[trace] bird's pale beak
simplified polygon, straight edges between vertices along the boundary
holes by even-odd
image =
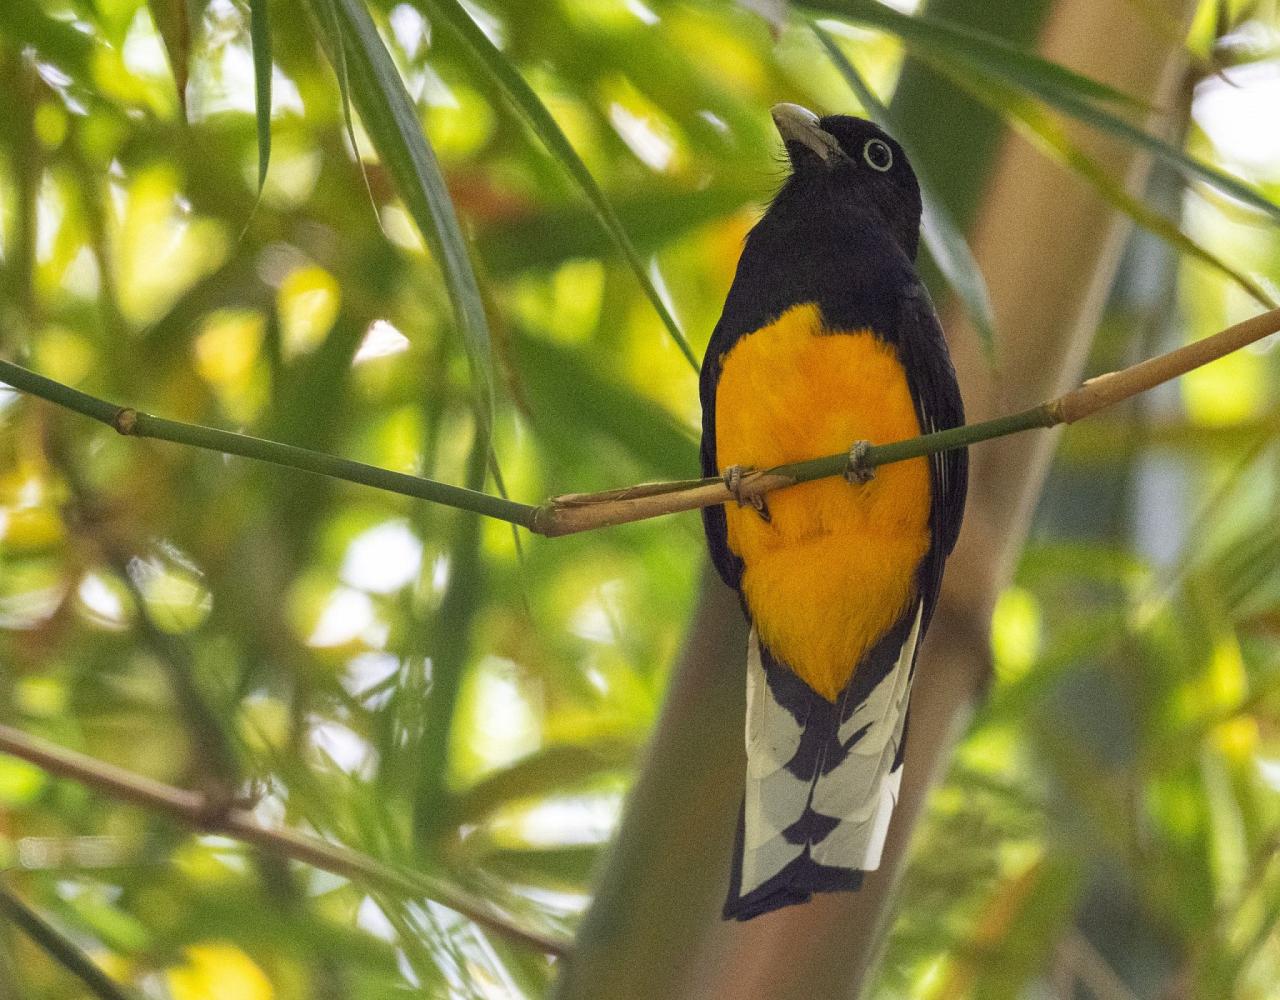
[[[828,167],[847,158],[835,137],[821,128],[818,117],[814,113],[799,105],[787,103],[779,103],[770,110],[776,128],[786,144],[797,143],[812,151]]]

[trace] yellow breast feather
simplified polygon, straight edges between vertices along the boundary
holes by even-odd
[[[914,576],[929,544],[930,484],[927,461],[919,458],[882,467],[867,485],[851,485],[836,477],[814,481],[769,495],[770,522],[763,521],[753,508],[726,504],[728,546],[743,560],[742,591],[761,638],[774,654],[819,693],[832,702],[847,684],[860,660],[896,621],[914,594]],[[879,444],[916,436],[921,432],[904,370],[893,347],[868,330],[829,332],[815,303],[793,306],[773,323],[739,339],[723,358],[716,394],[716,446],[719,466],[769,467],[842,451],[859,439]]]

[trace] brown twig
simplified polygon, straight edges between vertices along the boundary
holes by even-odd
[[[408,896],[427,896],[491,931],[553,955],[566,954],[568,943],[521,926],[492,904],[423,874],[403,872],[358,852],[290,829],[265,827],[248,811],[236,808],[211,809],[207,796],[169,785],[30,736],[11,727],[0,724],[0,751],[27,761],[56,776],[76,781],[113,797],[167,816],[191,828],[217,833],[358,882],[380,886]]]

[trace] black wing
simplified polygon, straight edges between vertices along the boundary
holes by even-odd
[[[700,391],[703,427],[700,452],[702,475],[706,477],[717,477],[722,473],[717,464],[715,415],[716,391],[720,373],[720,359],[734,338],[725,336],[723,319],[713,333],[703,362],[700,378]],[[743,561],[730,550],[727,541],[727,526],[723,505],[716,504],[702,508],[702,516],[710,554],[713,564],[726,584],[736,590],[739,586]]]
[[[896,340],[906,371],[922,434],[963,425],[965,421],[963,405],[953,365],[938,319],[926,289],[917,279],[909,282],[902,294]],[[967,492],[968,466],[967,449],[960,448],[930,455],[930,471],[932,498],[930,521],[931,545],[919,570],[919,581],[924,602],[922,629],[927,628],[940,588],[945,560],[954,547],[961,525]]]

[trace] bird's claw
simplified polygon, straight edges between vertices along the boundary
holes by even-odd
[[[722,477],[726,487],[734,497],[740,507],[751,506],[765,522],[771,522],[771,515],[763,495],[755,494],[744,497],[742,491],[742,481],[745,469],[740,465],[734,465],[725,469]]]
[[[853,443],[849,450],[847,465],[843,473],[844,478],[851,484],[860,485],[865,484],[875,478],[876,472],[874,467],[869,467],[864,464],[867,455],[872,447],[868,440],[860,440]]]

